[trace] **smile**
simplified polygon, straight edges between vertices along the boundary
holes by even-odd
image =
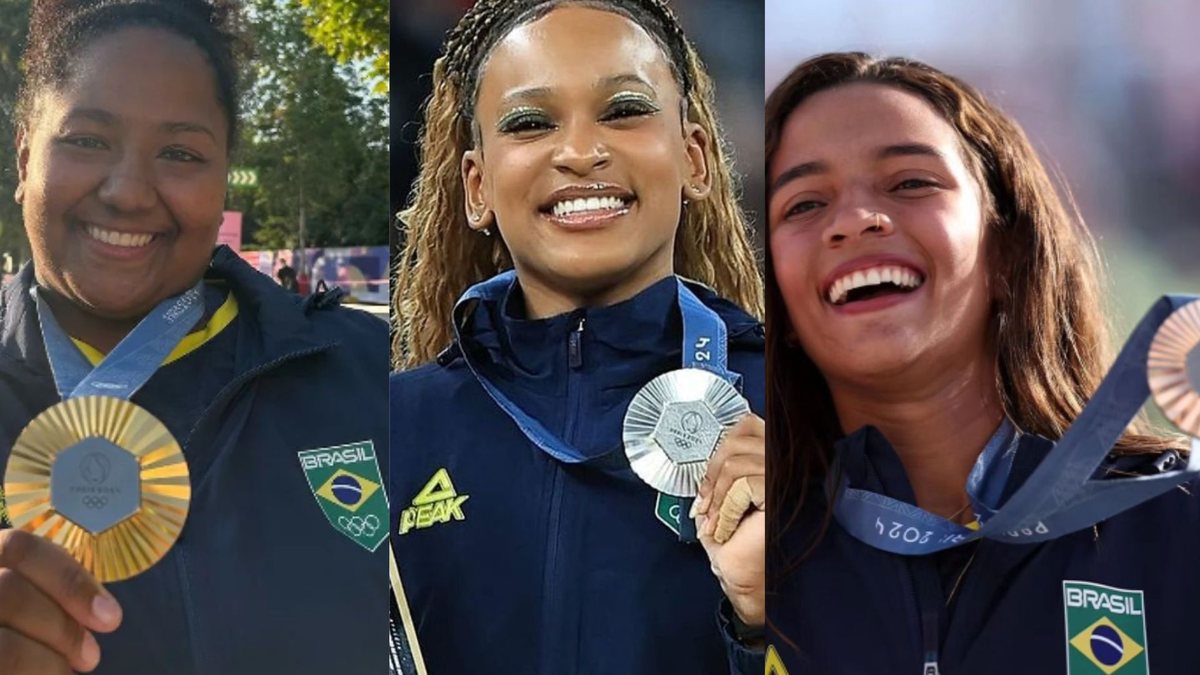
[[[150,244],[155,238],[155,234],[134,234],[105,229],[93,225],[89,225],[84,228],[89,237],[104,244],[125,248],[141,248]]]
[[[634,193],[618,185],[607,183],[593,183],[581,185],[569,185],[555,190],[539,208],[540,213],[558,226],[570,230],[588,230],[606,227],[613,221],[629,213],[637,199]]]
[[[835,279],[827,291],[827,301],[836,306],[895,293],[908,293],[922,286],[925,280],[917,271],[898,265],[884,264],[853,271]]]
[[[609,212],[624,211],[628,209],[628,203],[623,199],[612,196],[580,198],[559,201],[553,204],[550,212],[556,217],[562,217],[576,215],[604,215]]]

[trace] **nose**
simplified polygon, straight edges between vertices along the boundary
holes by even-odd
[[[593,125],[588,122],[567,123],[561,130],[561,138],[554,152],[553,159],[554,167],[560,171],[578,176],[585,176],[610,164],[611,156],[608,148]]]
[[[137,212],[147,210],[153,207],[157,199],[157,195],[152,172],[139,158],[126,156],[113,166],[98,190],[99,200],[113,210],[119,212]]]
[[[851,209],[835,218],[822,234],[823,242],[828,246],[837,246],[849,241],[871,236],[888,236],[894,232],[894,225],[890,217],[885,213],[869,209],[857,208]]]

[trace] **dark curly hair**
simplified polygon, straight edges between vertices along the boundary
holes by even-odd
[[[238,137],[239,100],[238,62],[248,51],[241,35],[237,0],[33,0],[29,33],[23,58],[24,77],[17,101],[16,118],[18,124],[25,125],[33,113],[37,95],[45,90],[61,86],[68,79],[79,56],[96,39],[122,29],[134,27],[152,27],[168,30],[194,43],[204,54],[214,73],[218,99],[228,122],[228,146],[232,149]]]

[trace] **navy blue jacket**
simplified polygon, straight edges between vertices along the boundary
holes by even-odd
[[[1016,545],[985,540],[928,556],[908,557],[877,550],[851,537],[834,521],[815,550],[768,593],[769,636],[789,675],[919,675],[926,656],[921,620],[927,616],[941,675],[1064,675],[1097,675],[1107,672],[1093,664],[1118,667],[1113,674],[1140,673],[1146,657],[1154,675],[1193,675],[1200,672],[1200,650],[1187,637],[1200,603],[1200,497],[1195,480],[1088,529],[1039,544]],[[852,485],[916,503],[902,465],[882,434],[867,428],[867,465],[849,476]],[[1119,639],[1091,621],[1124,620],[1123,603],[1093,596],[1081,605],[1079,587],[1093,584],[1142,593],[1140,621],[1145,627],[1145,642],[1131,630]],[[784,533],[784,555],[767,559],[770,579],[778,579],[785,565],[799,560],[822,523],[824,494],[818,489],[806,515]],[[1047,440],[1029,435],[1022,437],[1006,491],[1010,496],[1028,477],[1052,445]],[[1123,472],[1149,474],[1182,466],[1176,453],[1113,459],[1096,474],[1098,478],[1113,467]],[[1139,654],[1138,659],[1122,665],[1117,656]]]
[[[216,251],[206,274],[208,296],[234,292],[240,308],[235,322],[194,352],[158,370],[132,400],[160,418],[180,441],[189,465],[193,493],[189,516],[179,541],[163,560],[138,577],[108,585],[124,609],[124,623],[114,634],[98,636],[103,656],[97,674],[139,675],[384,673],[387,669],[386,611],[388,593],[385,546],[371,553],[329,525],[305,478],[297,452],[370,439],[380,451],[386,438],[387,329],[385,323],[363,313],[305,300],[286,292],[223,247]],[[58,401],[29,291],[34,272],[29,265],[4,289],[0,303],[0,472],[17,435],[35,415]],[[386,471],[386,453],[378,451],[381,471]]]
[[[728,675],[731,657],[748,673],[762,673],[762,658],[726,639],[715,614],[723,596],[701,545],[684,543],[656,517],[656,493],[631,472],[621,444],[622,418],[632,397],[650,378],[680,367],[682,330],[674,279],[663,280],[627,301],[609,307],[580,309],[545,320],[522,320],[523,301],[516,283],[503,302],[480,303],[466,321],[462,343],[431,364],[392,376],[392,474],[393,544],[429,672],[438,675],[487,673],[532,675],[647,674]],[[743,375],[743,390],[755,412],[764,409],[762,325],[707,289],[694,287],[699,298],[723,318],[730,330],[730,369]],[[530,442],[476,381],[457,351],[474,349],[489,378],[516,403],[590,459],[579,465],[561,464]]]

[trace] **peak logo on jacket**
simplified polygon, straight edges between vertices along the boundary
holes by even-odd
[[[414,529],[424,529],[437,524],[447,523],[452,520],[463,521],[465,517],[462,507],[470,495],[458,495],[449,476],[447,469],[441,468],[432,477],[413,500],[412,505],[401,513],[399,534],[403,535]]]
[[[782,660],[774,646],[769,644],[767,647],[765,662],[765,675],[790,675],[784,665]]]
[[[339,532],[369,551],[374,552],[387,537],[388,505],[372,441],[367,440],[345,445],[303,451],[298,454],[303,471],[316,500],[330,524]]]
[[[1094,583],[1064,580],[1063,584],[1066,630],[1068,675],[1113,675],[1149,675],[1146,639],[1143,594],[1141,590],[1126,590]]]

